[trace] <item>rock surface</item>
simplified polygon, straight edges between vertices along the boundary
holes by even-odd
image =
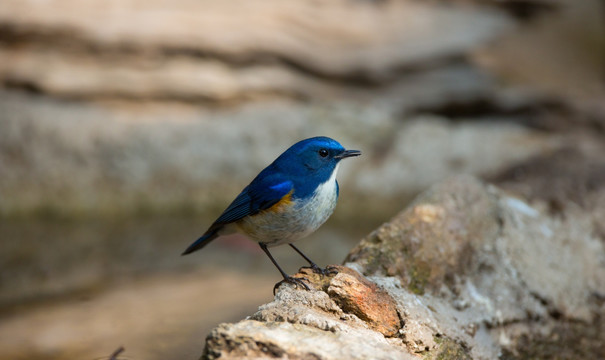
[[[420,355],[428,359],[523,359],[528,357],[547,358],[559,350],[560,358],[598,358],[605,354],[603,324],[605,288],[605,258],[604,239],[596,237],[594,225],[586,215],[568,213],[566,217],[553,217],[521,200],[469,177],[456,177],[435,186],[420,196],[405,210],[365,238],[349,255],[337,275],[324,277],[304,269],[295,276],[305,278],[312,288],[309,292],[286,285],[281,285],[273,302],[262,306],[251,317],[236,324],[222,324],[210,333],[202,359],[258,358],[327,359],[412,359]]]

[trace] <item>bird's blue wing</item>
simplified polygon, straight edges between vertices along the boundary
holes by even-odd
[[[242,191],[215,222],[213,226],[218,225],[222,225],[239,220],[246,216],[253,215],[261,211],[269,208],[277,203],[292,191],[293,185],[291,181],[285,180],[278,176],[270,176],[260,179],[256,179]]]
[[[230,223],[231,222],[236,221],[248,215],[250,215],[251,211],[250,206],[252,201],[249,192],[249,186],[247,186],[236,198],[219,217],[215,222],[215,224],[219,223],[220,224]]]
[[[276,174],[266,175],[262,171],[236,198],[202,236],[186,249],[183,255],[196,251],[202,248],[219,236],[219,231],[226,225],[269,208],[279,202],[293,190],[293,183]]]

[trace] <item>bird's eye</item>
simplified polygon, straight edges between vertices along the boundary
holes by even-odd
[[[327,149],[326,149],[323,148],[319,150],[319,155],[322,157],[327,157],[329,153]]]

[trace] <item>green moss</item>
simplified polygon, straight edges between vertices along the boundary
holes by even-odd
[[[385,269],[394,262],[393,255],[389,256],[388,254],[393,254],[393,251],[385,250],[386,244],[382,244],[377,232],[373,232],[365,239],[349,254],[345,260],[345,262],[352,261],[357,261],[364,264],[366,274],[375,274],[377,273],[386,274]]]
[[[438,344],[437,348],[427,353],[424,358],[426,360],[471,360],[472,358],[469,353],[469,349],[463,344],[457,342],[451,339],[442,337],[435,337],[434,340]]]
[[[406,242],[390,238],[385,239],[380,236],[380,232],[378,231],[372,233],[357,246],[349,255],[345,261],[353,261],[362,263],[365,268],[365,274],[382,274],[388,276],[399,276],[403,283],[408,283],[408,289],[414,293],[420,295],[424,294],[429,283],[432,271],[431,265],[424,261],[414,260],[411,254]]]
[[[410,266],[408,271],[409,281],[408,289],[414,293],[419,295],[423,295],[428,284],[431,273],[431,269],[428,263],[419,261]]]

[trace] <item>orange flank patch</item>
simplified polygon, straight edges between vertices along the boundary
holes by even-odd
[[[287,194],[278,202],[269,208],[267,210],[275,213],[284,211],[285,209],[291,205],[292,205],[292,196],[293,190],[292,190]]]

